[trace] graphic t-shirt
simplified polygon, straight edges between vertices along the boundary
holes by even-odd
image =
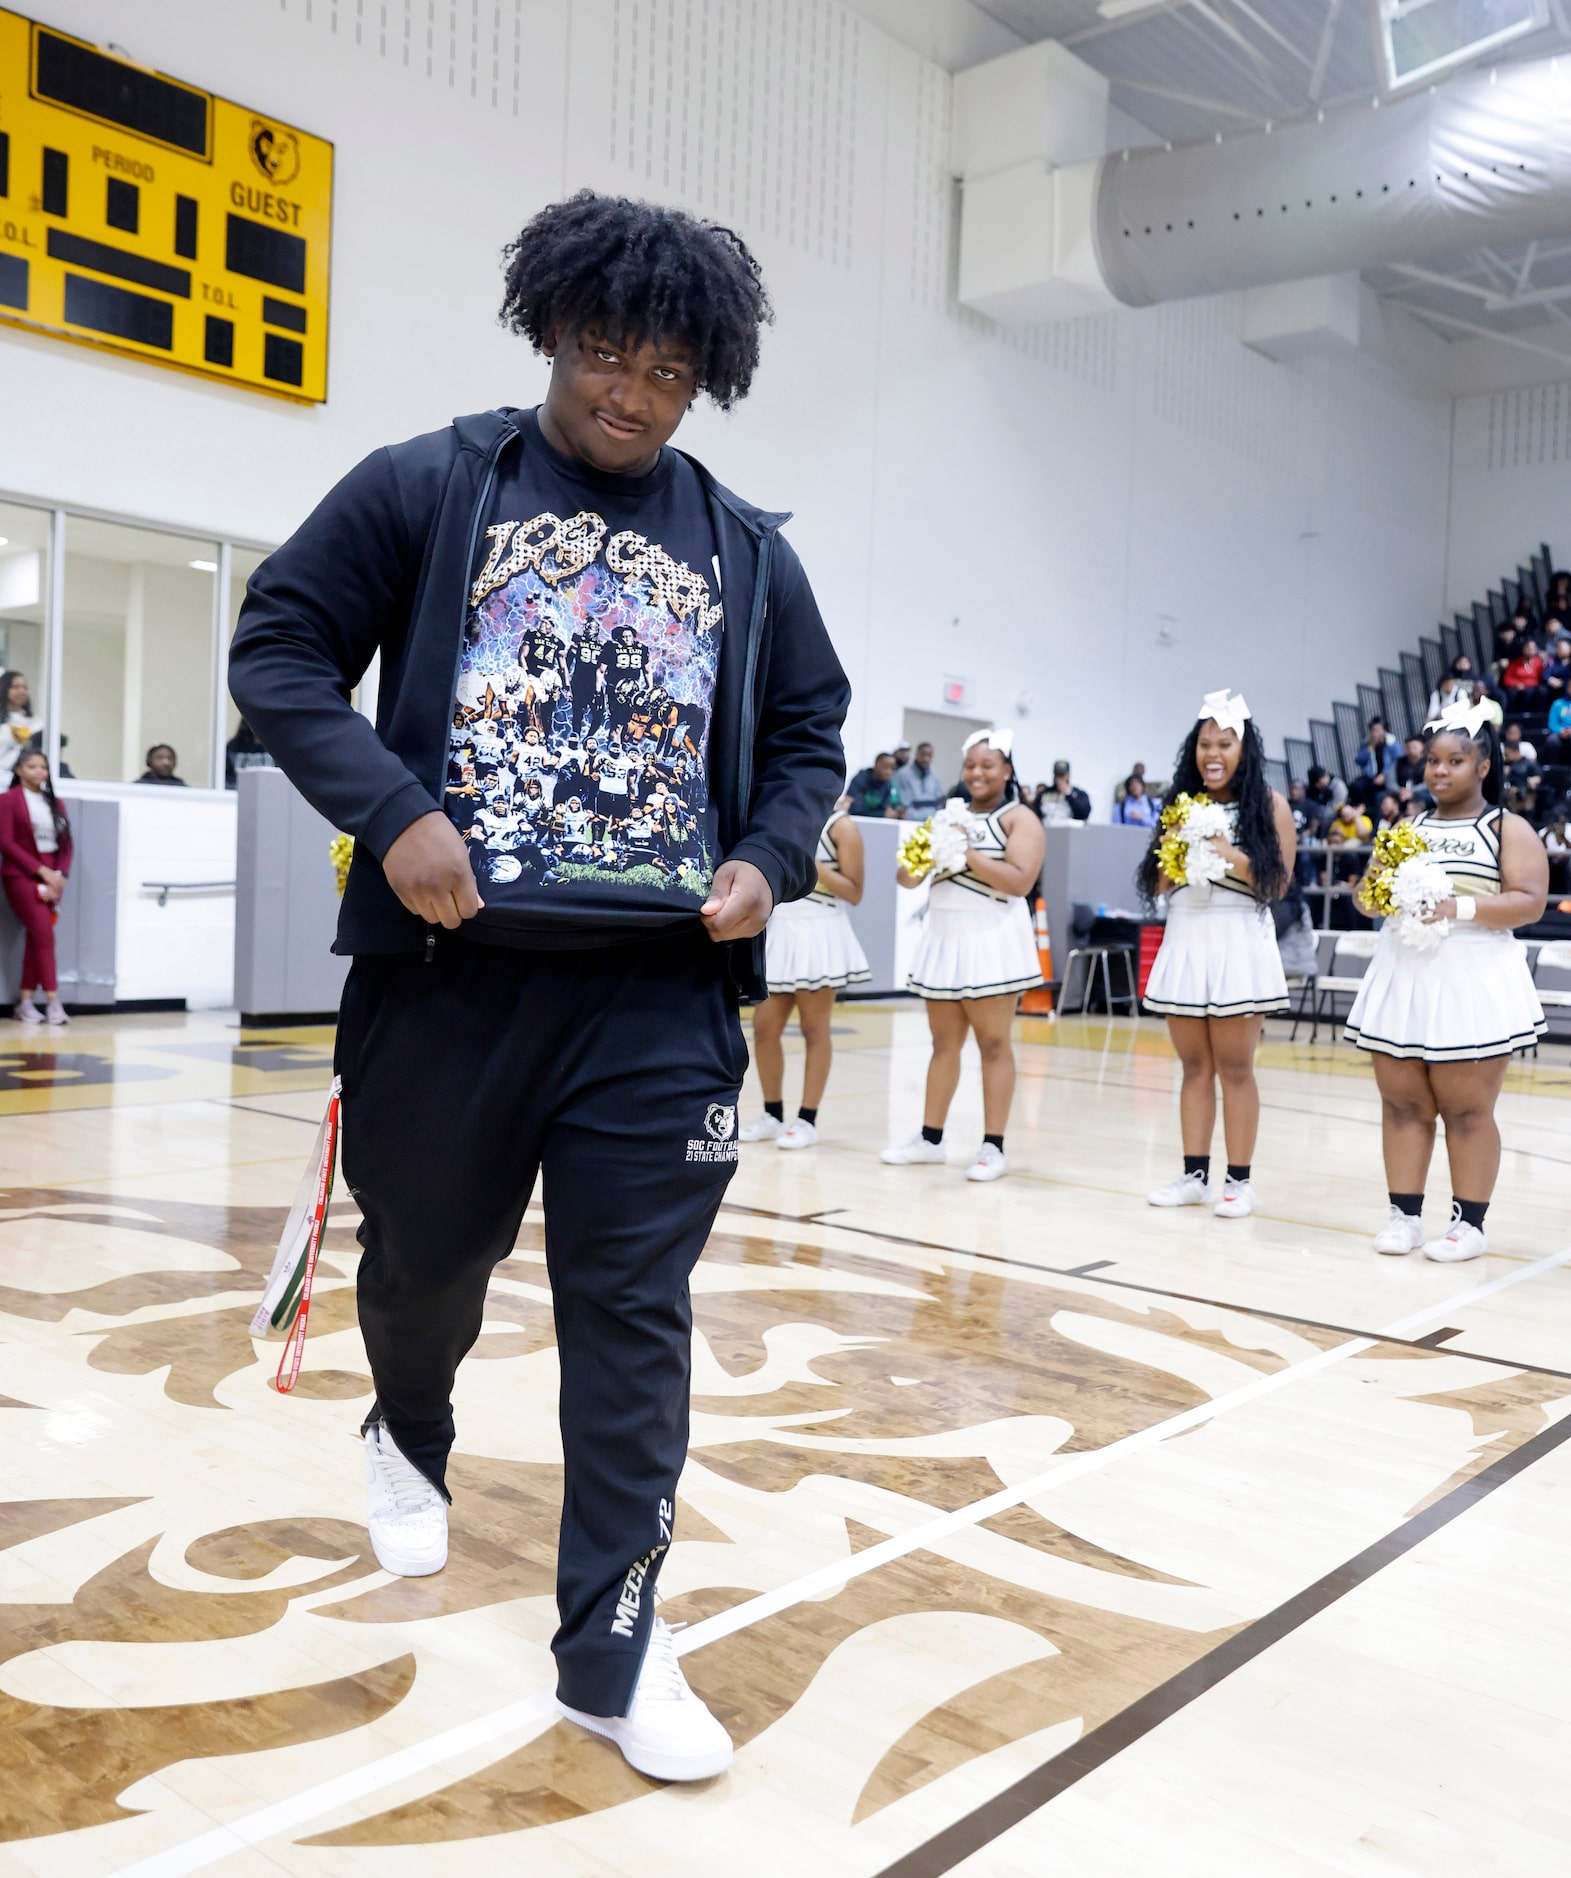
[[[445,806],[469,846],[484,909],[468,931],[477,939],[530,946],[609,944],[695,921],[720,858],[708,776],[709,729],[723,626],[715,545],[702,484],[689,462],[668,448],[644,477],[610,476],[553,449],[531,414],[521,421],[522,447],[505,454],[474,567],[451,722]]]

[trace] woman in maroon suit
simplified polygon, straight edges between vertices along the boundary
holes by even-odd
[[[64,1025],[68,1020],[59,999],[53,930],[73,852],[68,819],[55,797],[48,762],[42,752],[30,751],[18,758],[9,790],[0,797],[0,884],[26,935],[20,994],[14,1014],[22,1023]],[[41,1014],[34,1002],[34,992],[41,988],[47,997],[47,1011]]]

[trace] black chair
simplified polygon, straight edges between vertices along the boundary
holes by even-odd
[[[1060,1015],[1070,1014],[1069,999],[1076,959],[1086,960],[1077,1014],[1088,1013],[1093,983],[1099,971],[1106,1014],[1113,1015],[1115,1003],[1125,1003],[1131,1015],[1138,1012],[1138,982],[1137,963],[1140,928],[1139,921],[1111,916],[1095,916],[1085,934],[1067,955],[1063,970],[1063,994],[1059,1002]],[[1119,958],[1123,967],[1126,990],[1114,994],[1109,960]]]

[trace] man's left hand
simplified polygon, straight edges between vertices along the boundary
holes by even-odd
[[[767,880],[759,868],[743,859],[723,862],[715,874],[709,898],[700,910],[703,924],[710,938],[717,943],[753,937],[764,930],[773,909],[773,896]]]

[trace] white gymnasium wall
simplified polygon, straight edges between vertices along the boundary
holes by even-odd
[[[1431,623],[1442,596],[1449,416],[1358,355],[1276,366],[1241,346],[1239,300],[1229,297],[1008,333],[953,306],[954,194],[947,167],[947,73],[832,0],[228,0],[221,10],[198,0],[33,0],[49,21],[331,137],[337,146],[330,403],[307,410],[0,328],[0,485],[267,540],[281,538],[336,476],[378,442],[440,424],[452,411],[539,398],[545,370],[494,324],[500,246],[535,207],[584,183],[680,202],[734,223],[758,250],[779,312],[754,396],[729,419],[703,408],[682,439],[752,500],[796,511],[792,529],[857,692],[847,743],[854,763],[896,735],[904,707],[938,708],[947,678],[965,681],[964,712],[1015,724],[1024,771],[1068,754],[1105,813],[1111,781],[1139,756],[1161,771],[1200,692],[1228,682],[1248,692],[1273,747]]]
[[[1571,566],[1571,382],[1466,397],[1456,400],[1452,452],[1452,489],[1446,599],[1447,610],[1467,608],[1547,542],[1559,567]]]

